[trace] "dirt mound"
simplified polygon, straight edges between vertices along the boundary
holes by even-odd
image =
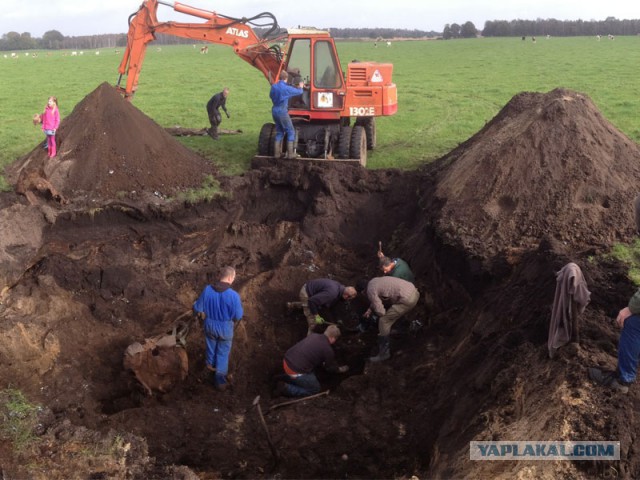
[[[582,245],[602,245],[630,237],[633,232],[633,203],[640,178],[640,149],[606,120],[586,95],[569,90],[557,89],[548,93],[523,93],[514,97],[491,122],[466,142],[435,164],[434,195],[436,229],[445,242],[463,247],[483,259],[512,250],[535,248],[542,237],[548,234],[560,241],[578,248]]]
[[[8,178],[16,184],[16,190],[21,193],[32,191],[50,191],[51,197],[62,199],[72,199],[85,197],[91,200],[112,198],[137,197],[149,192],[160,197],[170,196],[185,188],[201,187],[205,175],[217,173],[210,162],[183,146],[161,127],[130,103],[124,100],[114,87],[104,82],[75,106],[72,113],[63,120],[58,131],[58,157],[50,161],[41,147],[37,147],[25,157],[7,168]]]

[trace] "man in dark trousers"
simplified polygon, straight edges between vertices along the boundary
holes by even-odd
[[[345,373],[349,369],[347,365],[338,366],[332,346],[340,336],[340,329],[334,325],[329,325],[323,334],[312,333],[286,351],[282,365],[285,373],[284,381],[278,382],[276,393],[280,395],[295,397],[304,397],[320,393],[321,386],[314,372],[315,368],[322,366],[329,372]]]
[[[193,306],[194,314],[200,319],[204,320],[204,328],[206,347],[206,368],[215,374],[214,384],[218,390],[225,390],[228,385],[227,381],[229,354],[231,350],[234,331],[234,324],[242,318],[243,310],[239,294],[231,288],[237,274],[233,267],[228,266],[223,268],[218,281],[211,285],[207,285]]]
[[[354,287],[350,286],[345,286],[334,280],[326,278],[321,278],[308,281],[302,287],[299,293],[300,302],[288,302],[286,306],[290,309],[295,308],[302,308],[308,324],[308,335],[312,334],[316,325],[322,325],[324,320],[319,314],[320,309],[332,307],[338,300],[350,300],[356,297],[357,293]]]
[[[228,119],[231,118],[226,108],[226,101],[229,91],[229,90],[226,86],[222,91],[212,96],[211,98],[207,103],[206,108],[211,127],[208,131],[209,135],[214,139],[218,139],[218,127],[222,120],[219,110],[221,108],[223,109]]]

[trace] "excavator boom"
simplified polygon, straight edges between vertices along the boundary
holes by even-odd
[[[117,86],[124,94],[126,99],[132,97],[136,91],[147,46],[151,42],[156,39],[156,34],[162,33],[195,40],[227,45],[232,47],[238,56],[262,72],[266,79],[271,83],[277,78],[282,59],[279,48],[270,45],[278,40],[277,36],[266,40],[271,35],[280,33],[274,16],[266,11],[251,18],[236,19],[176,2],[168,2],[161,0],[144,0],[138,11],[130,16],[126,48],[118,70],[120,75]],[[178,12],[204,19],[202,23],[159,22],[157,18],[158,3],[169,6]],[[272,20],[271,27],[263,39],[258,37],[250,24],[264,19]],[[123,76],[126,76],[126,86],[120,86]]]

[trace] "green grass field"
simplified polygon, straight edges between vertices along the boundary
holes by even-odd
[[[640,37],[618,37],[613,41],[588,37],[539,39],[535,44],[529,39],[511,38],[444,41],[400,41],[374,48],[372,42],[337,42],[342,65],[353,59],[393,63],[400,108],[395,116],[378,119],[378,147],[368,157],[368,168],[411,168],[442,156],[477,132],[515,95],[524,91],[546,92],[558,87],[570,88],[588,94],[607,119],[636,142],[640,141],[640,89],[638,82],[640,63]],[[241,129],[244,134],[224,136],[216,143],[207,137],[179,139],[186,145],[212,159],[228,174],[244,172],[256,151],[259,130],[263,123],[271,121],[268,83],[261,73],[235,56],[230,48],[213,44],[205,56],[191,46],[162,47],[161,52],[152,44],[148,50],[134,105],[162,126],[207,127],[205,102],[225,85],[232,89],[227,103],[232,119],[223,118],[222,128]],[[58,96],[62,118],[70,114],[76,104],[103,82],[115,84],[121,55],[103,48],[97,56],[94,51],[85,51],[83,56],[63,55],[62,51],[40,52],[37,58],[20,54],[17,59],[0,57],[0,165],[7,165],[36,146],[43,138],[42,132],[31,124],[32,114],[42,111],[49,95]]]

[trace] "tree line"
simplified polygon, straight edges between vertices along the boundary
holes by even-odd
[[[602,21],[565,20],[547,19],[525,20],[518,19],[514,20],[500,20],[486,21],[483,29],[480,33],[472,22],[467,22],[461,25],[456,23],[445,25],[442,35],[442,39],[473,38],[480,34],[485,37],[509,37],[532,36],[544,36],[548,35],[561,37],[566,36],[574,36],[617,35],[622,36],[640,34],[640,20],[619,20],[614,17],[609,17]]]
[[[445,39],[466,38],[473,38],[479,35],[490,37],[542,36],[546,35],[559,36],[634,35],[640,34],[640,20],[618,20],[612,16],[600,21],[542,19],[530,20],[494,20],[485,22],[483,30],[480,32],[472,22],[446,24],[442,32],[384,28],[329,28],[334,38],[345,39],[369,39],[374,40],[401,38],[413,39],[426,38],[441,38]],[[20,33],[13,31],[1,35],[0,42],[0,51],[43,49],[47,50],[115,48],[126,46],[128,36],[124,33],[81,36],[65,36],[57,30],[49,30],[40,38],[32,37],[29,32]],[[191,39],[159,34],[154,44],[160,45],[188,44],[195,43]],[[256,32],[259,35],[266,33],[257,27]]]
[[[57,30],[51,30],[44,33],[43,38],[34,38],[29,32],[19,33],[14,31],[3,34],[0,40],[0,51],[28,50],[37,49],[51,50],[66,49],[91,49],[125,47],[127,42],[127,37],[126,33],[116,34],[107,34],[84,36],[65,36]],[[369,38],[374,40],[384,38],[422,38],[439,36],[438,32],[428,32],[417,30],[387,29],[378,28],[336,28],[330,30],[335,38]],[[163,34],[158,34],[153,44],[159,45],[192,44],[194,40]],[[268,29],[255,28],[257,35],[265,34]]]

